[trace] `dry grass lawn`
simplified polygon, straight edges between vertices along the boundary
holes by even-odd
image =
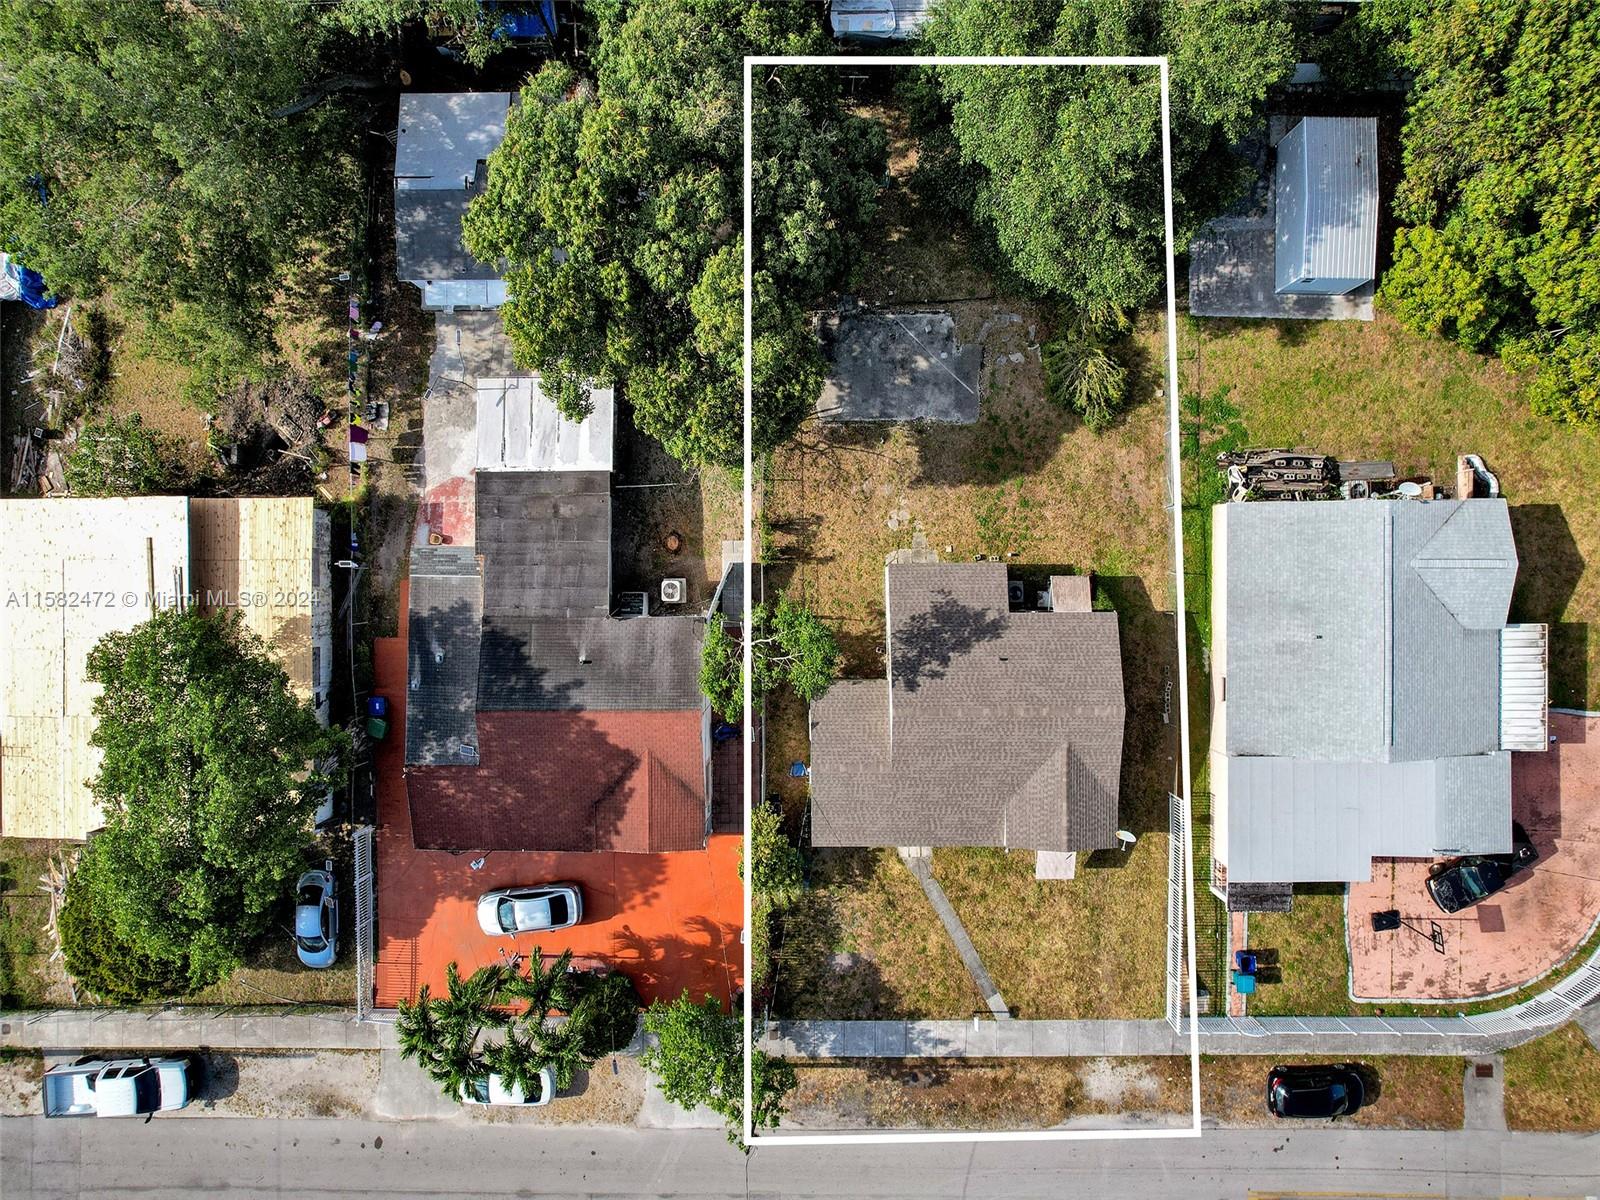
[[[1352,1117],[1338,1121],[1339,1125],[1396,1129],[1461,1129],[1464,1117],[1463,1082],[1466,1063],[1462,1058],[1447,1056],[1378,1056],[1360,1060],[1368,1090],[1367,1104]],[[1280,1121],[1267,1110],[1265,1100],[1266,1077],[1275,1060],[1266,1056],[1201,1056],[1202,1110],[1207,1120],[1223,1126],[1253,1126],[1282,1125],[1284,1129],[1308,1127],[1312,1122]],[[1340,1058],[1311,1056],[1293,1058],[1294,1065],[1351,1061]]]
[[[1578,1025],[1571,1023],[1554,1032],[1503,1053],[1505,1077],[1505,1110],[1508,1127],[1513,1130],[1592,1133],[1600,1130],[1600,1054]]]
[[[994,849],[936,849],[933,871],[969,933],[984,964],[1013,1013],[1021,1019],[1129,1019],[1159,1017],[1163,1014],[1165,927],[1162,912],[1166,875],[1165,839],[1144,839],[1128,854],[1111,851],[1080,857],[1078,877],[1071,881],[1038,881],[1033,878],[1035,854]],[[1120,910],[1133,902],[1143,914],[1148,896],[1157,898],[1154,919],[1131,919]]]
[[[1093,939],[1067,960],[987,962],[1008,998],[1028,1015],[1145,1015],[1159,1010],[1167,796],[1173,771],[1172,726],[1164,721],[1176,656],[1171,593],[1171,520],[1165,502],[1167,414],[1142,349],[1134,366],[1136,402],[1118,426],[1098,435],[1045,399],[1037,345],[1049,335],[1049,313],[1016,298],[999,294],[966,238],[941,213],[925,214],[907,188],[892,189],[882,217],[885,238],[866,255],[852,294],[869,302],[952,311],[960,339],[984,345],[981,416],[975,424],[810,424],[775,454],[763,481],[762,524],[768,531],[769,590],[799,594],[836,629],[848,678],[883,677],[885,556],[921,537],[948,562],[1003,557],[1017,574],[1091,570],[1120,614],[1128,711],[1120,823],[1141,835],[1140,847],[1120,869],[1092,872],[1050,894],[1016,891],[1014,873],[943,859],[941,869],[958,887],[972,937],[1002,957],[1019,946],[1028,921],[1044,921],[1046,945],[1061,945],[1075,933]],[[809,760],[803,706],[780,695],[768,707],[767,788],[781,797],[794,828],[801,828],[806,786],[788,774],[791,762]],[[875,945],[878,934],[848,923],[878,905],[871,900],[839,909],[844,944]],[[891,167],[902,178],[915,158],[914,147],[895,139]],[[931,910],[911,928],[939,928]],[[976,892],[989,881],[1002,891],[987,897]],[[956,998],[941,987],[939,1009]],[[1115,987],[1108,976],[1125,968]]]
[[[1191,1118],[1189,1059],[1182,1057],[1161,1058],[976,1060],[924,1059],[808,1062],[795,1064],[799,1085],[790,1098],[783,1126],[798,1129],[1047,1129],[1068,1124],[1112,1124],[1093,1118],[1114,1117],[1118,1125],[1185,1125]]]
[[[819,850],[813,858],[810,891],[784,916],[782,938],[774,953],[778,1012],[792,1019],[965,1019],[984,1004],[945,930],[915,879],[892,849]]]

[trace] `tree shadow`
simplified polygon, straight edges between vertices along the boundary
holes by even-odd
[[[1590,630],[1587,622],[1562,620],[1578,587],[1587,564],[1561,506],[1553,504],[1513,504],[1508,509],[1520,564],[1511,607],[1512,621],[1547,623],[1550,627],[1549,653],[1551,698],[1556,705],[1587,708]]]
[[[891,664],[896,685],[913,694],[925,683],[946,677],[956,660],[972,652],[978,645],[998,639],[1007,627],[1006,613],[990,608],[980,608],[964,604],[947,591],[935,589],[926,608],[901,620],[894,631]]]
[[[877,852],[870,849],[808,849],[808,891],[774,921],[772,1009],[774,1017],[793,1019],[884,1020],[910,1017],[903,997],[888,984],[876,963],[868,956],[849,947],[852,934],[842,918],[837,896],[863,893],[873,887]]]

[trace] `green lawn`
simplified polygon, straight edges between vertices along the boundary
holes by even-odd
[[[1279,982],[1262,982],[1249,1002],[1250,1015],[1341,1015],[1360,1011],[1349,999],[1347,975],[1349,962],[1345,939],[1343,888],[1335,886],[1297,886],[1291,914],[1251,913],[1248,923],[1250,948],[1276,950]]]
[[[1503,1057],[1505,1076],[1505,1109],[1508,1128],[1521,1131],[1600,1132],[1600,1054],[1576,1024],[1570,1025],[1506,1052]]]
[[[1035,854],[982,848],[939,848],[934,851],[933,873],[960,917],[997,988],[1015,1015],[1023,1019],[1135,1019],[1159,1017],[1164,1013],[1165,926],[1158,909],[1154,920],[1130,920],[1129,897],[1165,897],[1166,839],[1142,839],[1131,852],[1080,855],[1077,877],[1069,882],[1034,879]]]

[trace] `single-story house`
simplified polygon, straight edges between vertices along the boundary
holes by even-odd
[[[890,562],[885,573],[887,619],[886,678],[837,681],[811,708],[811,841],[818,846],[989,846],[1066,855],[1116,846],[1125,707],[1116,612],[1092,610],[1088,576],[1053,577],[1048,608],[1012,612],[1004,563]]]
[[[101,813],[88,784],[99,768],[99,754],[90,744],[97,687],[84,677],[88,652],[108,633],[133,629],[160,609],[191,604],[208,611],[237,610],[246,626],[268,642],[295,690],[327,721],[332,662],[329,517],[307,498],[231,498],[140,497],[0,500],[0,704],[0,834],[11,837],[83,840],[101,825]]]
[[[508,92],[471,92],[467,93],[405,93],[400,98],[394,182],[397,276],[419,288],[424,309],[496,308],[505,302],[506,292],[500,263],[480,263],[466,250],[460,228],[469,202],[487,186],[487,158],[505,137],[507,119],[516,96]]]
[[[1546,742],[1546,627],[1506,624],[1518,565],[1507,504],[1499,498],[1230,503],[1214,508],[1211,780],[1213,881],[1241,906],[1286,907],[1292,883],[1367,881],[1373,858],[1508,852],[1511,848],[1511,751],[1544,749]]]
[[[560,416],[534,380],[479,382],[478,465],[474,474],[475,545],[416,546],[411,563],[405,777],[416,845],[423,849],[658,852],[704,848],[710,821],[711,714],[697,683],[704,617],[624,614],[611,579],[612,392],[597,389],[595,413],[578,425]]]

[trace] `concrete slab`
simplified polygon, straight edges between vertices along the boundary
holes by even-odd
[[[436,1084],[413,1062],[402,1057],[397,1049],[385,1049],[381,1052],[379,1084],[374,1103],[375,1112],[382,1118],[400,1120],[425,1120],[459,1118],[463,1115],[461,1106],[445,1097]]]
[[[1524,986],[1566,960],[1582,945],[1600,914],[1600,719],[1552,712],[1549,727],[1555,740],[1547,751],[1512,754],[1512,816],[1523,825],[1539,854],[1539,862],[1515,877],[1503,892],[1453,915],[1441,913],[1426,894],[1424,885],[1433,860],[1375,860],[1371,881],[1350,886],[1347,925],[1354,993],[1364,999],[1460,1000],[1487,996]],[[1373,932],[1371,913],[1396,909],[1408,927],[1393,932]],[[1444,954],[1437,953],[1427,936],[1436,921],[1444,932]]]
[[[646,1072],[646,1085],[643,1101],[636,1120],[638,1126],[644,1128],[679,1130],[692,1129],[722,1129],[725,1125],[724,1119],[708,1107],[700,1106],[692,1110],[685,1110],[664,1097],[656,1077]]]
[[[1375,285],[1368,284],[1342,296],[1281,295],[1275,292],[1275,230],[1270,216],[1265,221],[1246,218],[1223,218],[1210,223],[1194,238],[1190,248],[1190,312],[1195,316],[1278,319],[1373,320]]]
[[[824,325],[823,342],[832,366],[816,410],[824,420],[873,422],[925,420],[968,424],[977,421],[983,352],[981,345],[956,343],[954,317],[948,312],[865,311],[829,319]]]
[[[1504,1076],[1502,1059],[1497,1055],[1469,1060],[1464,1074],[1464,1128],[1468,1130],[1482,1130],[1503,1131],[1507,1128],[1504,1110]]]

